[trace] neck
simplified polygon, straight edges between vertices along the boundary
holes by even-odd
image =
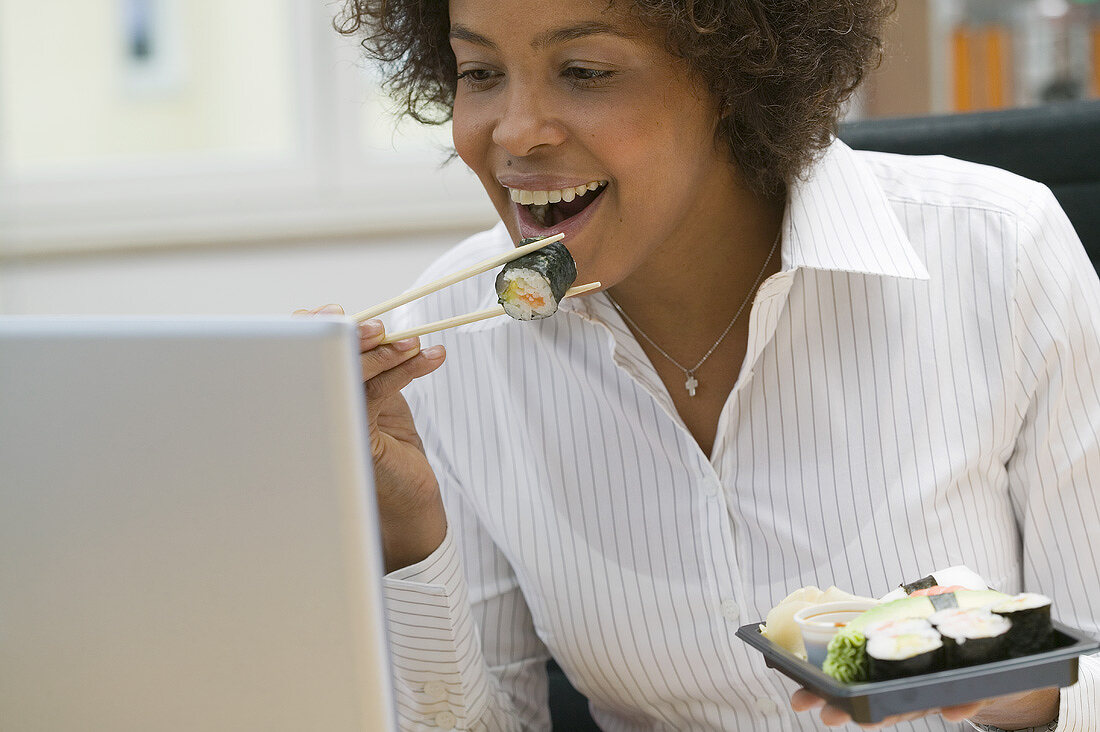
[[[765,278],[780,268],[780,256],[778,246],[765,269],[764,264],[781,229],[785,198],[766,199],[746,191],[727,191],[719,202],[705,202],[690,231],[682,231],[668,241],[641,267],[609,291],[612,297],[646,334],[677,358],[694,363],[716,339],[748,296],[763,268]]]

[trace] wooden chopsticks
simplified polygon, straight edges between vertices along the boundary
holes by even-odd
[[[559,233],[514,249],[433,281],[350,316],[357,322],[363,322],[451,285],[507,263],[564,238],[564,234]],[[501,305],[449,318],[408,330],[386,335],[381,343],[389,343],[406,338],[423,335],[506,314]],[[570,288],[563,297],[569,297],[586,293],[599,288],[602,283],[595,282]]]
[[[394,333],[387,333],[381,343],[389,343],[411,337],[424,335],[506,314],[502,304],[491,308],[445,319],[407,330]],[[563,297],[570,297],[586,293],[601,287],[601,282],[595,282],[570,288]]]
[[[504,264],[564,238],[564,234],[560,233],[514,249],[508,252],[485,260],[460,271],[445,276],[360,312],[352,316],[355,321],[360,322],[376,317],[404,304],[408,303],[463,280],[477,275]]]

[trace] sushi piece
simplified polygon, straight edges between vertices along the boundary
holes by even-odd
[[[1008,656],[1016,657],[1044,651],[1049,649],[1053,642],[1053,629],[1050,612],[1051,600],[1044,595],[1032,593],[1022,593],[1003,600],[990,606],[991,612],[1011,621],[1011,628],[1008,633]]]
[[[911,596],[917,593],[932,594],[955,591],[959,589],[978,590],[988,590],[988,586],[982,577],[963,565],[956,565],[942,570],[938,570],[927,576],[911,582],[900,584],[899,588],[882,597],[882,601],[891,601],[907,596]],[[948,588],[934,590],[932,588]]]
[[[894,635],[904,633],[927,633],[935,630],[929,620],[922,618],[899,618],[879,621],[865,626],[862,631],[865,637],[869,639],[878,635]]]
[[[938,632],[943,637],[945,667],[950,668],[960,668],[1004,659],[1007,655],[1009,632],[1012,623],[1005,618],[981,609],[956,611],[952,610],[942,611],[933,616]]]
[[[847,623],[846,627],[835,636],[829,646],[822,668],[825,673],[845,683],[852,683],[868,680],[867,661],[864,657],[868,642],[867,629],[874,635],[876,626],[883,628],[916,629],[918,634],[931,633],[939,637],[933,629],[920,624],[909,625],[909,621],[916,620],[925,622],[945,610],[938,610],[932,601],[935,596],[911,596],[883,603],[868,610]],[[964,609],[978,609],[1009,598],[1005,594],[991,590],[977,591],[964,590],[942,595],[953,606]]]
[[[549,317],[557,311],[559,302],[577,277],[576,265],[571,254],[561,242],[555,242],[506,264],[496,278],[495,287],[499,302],[510,317],[520,320],[533,320]],[[520,246],[539,240],[531,237],[520,242]]]
[[[943,651],[943,643],[937,632],[922,632],[878,635],[867,639],[866,650],[870,681],[874,682],[907,677],[934,672],[944,668]]]
[[[957,616],[969,613],[974,609],[982,609],[980,608],[962,608],[956,607],[938,611],[927,618],[928,622],[933,626],[937,626],[941,623],[946,622]]]

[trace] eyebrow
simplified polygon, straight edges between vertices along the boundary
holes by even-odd
[[[634,36],[613,25],[597,21],[589,21],[545,32],[534,39],[531,44],[533,48],[538,49],[594,35],[611,35],[629,39]],[[497,45],[490,39],[460,24],[451,26],[449,37],[456,40],[461,40],[492,49],[496,49]]]

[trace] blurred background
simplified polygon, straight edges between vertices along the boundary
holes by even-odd
[[[355,311],[400,292],[438,254],[467,235],[492,225],[496,218],[475,178],[457,161],[447,165],[450,128],[397,123],[371,69],[359,61],[355,43],[331,29],[339,3],[291,0],[0,0],[0,313],[179,314],[278,314],[335,301]],[[888,34],[887,59],[850,104],[849,119],[956,113],[1038,105],[1100,97],[1100,3],[1095,0],[901,0]]]

